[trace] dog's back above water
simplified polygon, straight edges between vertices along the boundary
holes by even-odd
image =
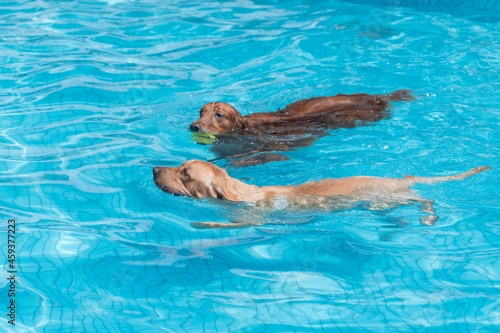
[[[293,186],[264,186],[260,187],[248,184],[229,176],[225,170],[211,163],[198,160],[185,161],[180,167],[153,167],[154,183],[166,193],[193,198],[211,198],[236,202],[251,202],[256,203],[249,208],[258,211],[272,210],[277,208],[291,210],[306,210],[310,209],[336,211],[352,209],[356,207],[358,202],[363,202],[366,209],[377,211],[404,205],[416,205],[420,206],[421,211],[428,214],[421,218],[421,223],[425,225],[433,225],[439,218],[433,208],[433,200],[424,199],[409,187],[418,183],[431,183],[454,180],[460,180],[492,168],[488,167],[478,167],[462,174],[440,177],[426,177],[406,176],[402,178],[388,178],[365,176],[358,176],[334,179],[330,178],[305,183]],[[236,228],[259,225],[265,222],[255,217],[260,215],[249,211],[248,215],[240,220],[229,223],[205,222],[198,222],[191,224],[197,228]]]

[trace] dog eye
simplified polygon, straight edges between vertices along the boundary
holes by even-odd
[[[217,113],[216,112],[215,117],[219,118],[223,118],[223,115],[219,113]]]

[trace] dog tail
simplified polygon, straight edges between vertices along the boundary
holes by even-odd
[[[415,99],[411,90],[403,89],[388,94],[380,95],[379,95],[381,100],[385,102],[395,102],[408,101],[412,101]]]
[[[465,179],[471,176],[492,168],[490,167],[477,167],[465,173],[456,175],[439,177],[427,177],[407,176],[403,176],[409,185],[420,183],[424,183],[429,184],[439,182]]]

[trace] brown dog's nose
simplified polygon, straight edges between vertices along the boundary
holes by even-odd
[[[190,130],[194,132],[199,132],[201,130],[201,126],[195,123],[192,123],[190,126]]]
[[[155,176],[161,172],[161,167],[154,167],[153,170],[153,175],[155,175]]]

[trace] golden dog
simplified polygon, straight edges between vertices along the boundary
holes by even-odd
[[[458,175],[439,177],[424,177],[406,176],[402,178],[386,178],[366,176],[359,176],[334,179],[330,178],[319,181],[314,181],[292,186],[266,186],[260,187],[248,184],[229,176],[225,170],[211,163],[198,160],[185,161],[180,167],[153,167],[154,183],[163,191],[167,193],[194,198],[212,198],[237,202],[247,202],[256,203],[251,207],[259,210],[294,209],[298,210],[309,209],[314,209],[338,211],[352,209],[361,201],[368,210],[382,210],[402,205],[419,204],[422,212],[429,214],[421,218],[421,224],[432,225],[439,219],[433,208],[433,201],[422,198],[417,193],[410,189],[410,185],[418,183],[431,183],[443,181],[463,179],[491,168],[487,167],[479,167]],[[191,223],[194,228],[235,228],[259,225],[265,223],[261,220],[256,220],[255,215],[249,214],[246,221],[230,221],[233,223],[199,222]]]

